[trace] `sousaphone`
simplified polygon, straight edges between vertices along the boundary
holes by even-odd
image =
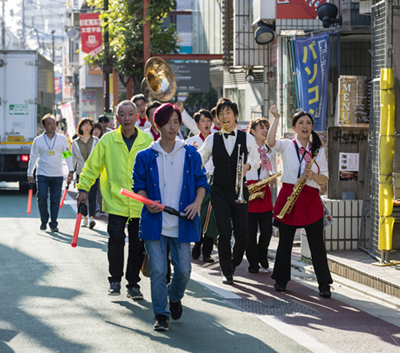
[[[145,76],[143,80],[141,85],[142,93],[147,96],[152,95],[158,100],[162,102],[167,102],[171,100],[175,95],[176,91],[176,81],[175,76],[171,68],[166,61],[158,57],[152,57],[146,62],[145,69]]]

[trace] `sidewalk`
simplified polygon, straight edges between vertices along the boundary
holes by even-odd
[[[383,293],[400,298],[400,265],[388,266],[374,266],[378,262],[372,256],[360,250],[354,251],[334,251],[328,252],[328,261],[329,267],[332,273],[354,282],[353,286],[355,290],[367,292],[371,295],[378,296],[380,300],[385,297]],[[292,267],[300,268],[307,273],[314,273],[311,261],[302,257],[301,252],[300,241],[295,241],[292,253]],[[278,243],[279,238],[273,236],[271,240],[269,255],[274,259]],[[394,253],[390,255],[392,260],[400,260],[400,254]],[[372,289],[382,292],[382,296],[379,292],[374,294]],[[369,286],[372,291],[367,291]],[[361,284],[358,287],[357,283]]]

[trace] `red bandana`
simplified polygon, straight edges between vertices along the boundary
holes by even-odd
[[[139,115],[139,126],[141,127],[145,126],[145,124],[147,120],[146,118],[141,118]]]
[[[200,133],[198,136],[199,136],[204,143],[205,139],[204,136]]]

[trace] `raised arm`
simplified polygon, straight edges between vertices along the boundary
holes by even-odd
[[[276,135],[280,117],[280,115],[276,106],[277,105],[273,105],[270,109],[270,113],[274,116],[274,120],[271,125],[269,130],[267,139],[267,143],[270,147],[274,147],[276,143]]]

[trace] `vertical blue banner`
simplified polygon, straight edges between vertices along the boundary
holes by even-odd
[[[314,35],[307,38],[294,39],[296,69],[298,93],[299,97],[300,109],[308,112],[314,117],[314,131],[325,131],[326,127],[326,113],[327,107],[328,85],[329,57],[329,33],[321,33],[323,34]]]

